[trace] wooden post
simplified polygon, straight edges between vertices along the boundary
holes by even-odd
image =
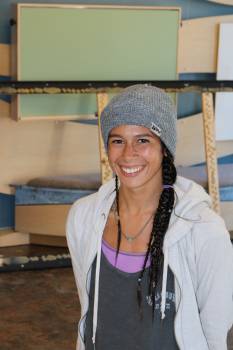
[[[220,204],[219,187],[218,172],[217,159],[215,137],[215,128],[214,115],[213,98],[213,94],[209,92],[204,92],[206,93],[202,93],[202,100],[203,118],[204,134],[205,146],[207,169],[208,183],[208,187],[209,193],[212,199],[212,206],[215,211],[220,214]]]
[[[112,178],[112,171],[109,164],[107,155],[105,151],[104,143],[102,138],[100,124],[100,116],[103,109],[104,109],[108,102],[108,97],[107,93],[97,93],[98,116],[98,120],[99,138],[99,144],[100,156],[101,170],[101,174],[102,184],[106,183],[108,181]]]

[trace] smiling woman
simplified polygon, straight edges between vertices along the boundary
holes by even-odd
[[[67,239],[72,259],[82,309],[77,346],[77,350],[117,350],[122,349],[137,350],[227,350],[226,338],[233,321],[233,276],[231,272],[233,264],[233,254],[229,235],[221,218],[211,210],[210,198],[203,188],[191,181],[177,175],[174,163],[176,143],[176,111],[172,101],[168,95],[158,88],[146,85],[134,85],[124,90],[113,98],[103,111],[101,117],[101,131],[111,167],[116,178],[102,186],[97,193],[77,201],[70,211],[67,224]]]
[[[123,229],[122,231],[123,239],[121,243],[121,249],[128,252],[146,252],[148,248],[148,244],[152,227],[152,218],[158,206],[158,202],[162,191],[162,162],[164,153],[160,139],[145,127],[136,125],[122,125],[112,129],[109,135],[108,144],[108,156],[111,167],[120,180],[121,186],[120,224]],[[110,222],[115,220],[110,215],[108,225],[104,233],[104,240],[113,246],[117,246],[117,236],[112,228],[115,224]],[[148,198],[148,203],[142,208],[138,208],[136,203],[141,201],[141,193],[143,193],[143,199]],[[136,232],[134,235],[124,234],[124,232]],[[140,227],[141,238],[137,231]],[[132,196],[132,203],[127,202]],[[144,228],[143,222],[147,223]],[[120,240],[118,236],[118,245]]]

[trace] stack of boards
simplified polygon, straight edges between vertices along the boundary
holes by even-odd
[[[0,149],[3,150],[1,158],[2,166],[0,188],[0,193],[14,194],[16,189],[16,232],[2,231],[0,237],[0,245],[11,245],[31,242],[38,243],[45,243],[53,245],[65,245],[65,223],[68,211],[72,203],[75,199],[94,191],[83,192],[79,189],[70,191],[70,199],[66,199],[70,190],[58,189],[56,195],[60,198],[58,202],[54,200],[56,190],[47,188],[36,189],[21,185],[38,176],[69,175],[95,173],[99,171],[98,145],[97,126],[74,123],[69,121],[45,120],[22,121],[16,122],[11,116],[10,103],[0,99],[0,128],[1,132]],[[220,23],[233,22],[233,15],[184,20],[180,29],[179,46],[178,73],[215,73],[217,68],[218,30]],[[188,166],[205,162],[204,144],[202,126],[202,113],[178,120],[178,132],[179,138],[176,163],[180,166]],[[229,230],[233,230],[233,188],[229,186],[229,196],[222,196],[221,207],[223,216]],[[9,77],[11,75],[10,68],[10,45],[0,44],[0,75]],[[218,157],[232,155],[233,141],[218,141],[216,144]],[[34,199],[41,194],[41,199],[36,203]],[[219,1],[218,2],[230,5],[230,1]],[[223,194],[226,188],[219,193]],[[88,134],[88,143],[86,139]]]

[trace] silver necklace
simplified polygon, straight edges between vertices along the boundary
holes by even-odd
[[[154,214],[153,212],[152,214],[141,228],[136,234],[136,235],[133,236],[127,233],[123,233],[125,232],[121,231],[122,234],[129,243],[130,243],[140,236],[143,232],[144,230],[151,220]],[[116,205],[115,204],[113,208],[114,212],[114,216],[117,223],[120,221],[120,218],[118,214],[116,209]]]

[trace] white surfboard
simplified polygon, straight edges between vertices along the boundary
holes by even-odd
[[[220,25],[219,40],[218,58],[217,79],[220,80],[233,80],[233,23],[224,23]],[[222,92],[216,94],[215,108],[216,130],[216,140],[233,140],[233,121],[232,117],[233,113],[233,92]]]
[[[225,5],[233,6],[233,0],[210,0],[208,1],[212,2]]]

